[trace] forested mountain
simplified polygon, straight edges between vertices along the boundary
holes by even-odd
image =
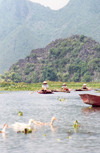
[[[24,59],[20,59],[17,63],[12,65],[9,71],[4,73],[6,74],[1,76],[3,80],[3,81],[14,82],[24,82],[29,83],[42,82],[43,80],[60,81],[68,82],[72,81],[77,82],[83,81],[87,82],[92,81],[100,81],[100,44],[96,42],[92,39],[83,35],[74,35],[65,39],[58,39],[52,42],[44,48],[36,49],[31,51],[30,55],[28,56]]]
[[[65,38],[74,34],[86,35],[87,36],[91,37],[97,41],[100,42],[100,37],[99,33],[100,29],[100,1],[96,0],[87,0],[89,1],[83,0],[70,0],[70,2],[63,8],[57,11],[54,11],[47,7],[45,7],[39,4],[34,3],[28,0],[0,0],[0,73],[3,73],[6,68],[7,71],[9,67],[19,59],[21,58],[25,58],[25,56],[29,54],[32,49],[41,48],[39,47],[44,47],[53,40],[60,38]]]

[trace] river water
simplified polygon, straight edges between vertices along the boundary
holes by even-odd
[[[0,92],[0,129],[2,129],[4,123],[6,123],[11,127],[6,129],[6,134],[0,134],[0,153],[23,153],[21,152],[28,153],[65,153],[79,153],[79,152],[83,153],[87,152],[88,153],[98,153],[100,149],[100,108],[90,108],[89,105],[84,104],[79,95],[81,93],[87,93],[88,92],[78,92],[71,91],[71,93],[60,93],[60,92],[52,94],[45,95],[36,93],[30,94],[31,91],[20,91],[16,92]],[[54,122],[54,126],[36,126],[32,125],[34,129],[32,133],[28,134],[18,133],[13,129],[11,125],[16,122],[28,123],[29,119],[33,118],[35,120],[46,122],[50,122],[53,115],[59,120]],[[72,125],[76,119],[81,125],[78,129],[74,129]],[[16,111],[22,111],[24,116],[18,116]],[[95,94],[100,95],[100,93],[97,94],[94,90],[90,91],[87,91],[91,94]],[[58,97],[62,98],[66,98],[66,101],[58,101]]]

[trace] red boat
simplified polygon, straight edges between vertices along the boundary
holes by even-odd
[[[99,106],[100,108],[100,96],[88,94],[80,94],[80,96],[84,103],[87,104],[91,105],[95,107],[95,106]]]
[[[53,91],[49,90],[41,90],[37,92],[40,94],[53,94]]]

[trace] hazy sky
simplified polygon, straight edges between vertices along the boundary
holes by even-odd
[[[65,6],[69,1],[70,0],[29,0],[37,3],[40,3],[42,5],[47,6],[54,10],[57,10]]]

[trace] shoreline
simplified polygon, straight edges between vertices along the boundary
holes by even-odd
[[[23,82],[19,83],[15,83],[13,82],[11,83],[7,82],[4,82],[0,83],[0,91],[37,91],[42,89],[42,83],[34,83],[28,84]],[[85,82],[64,82],[66,83],[68,88],[73,90],[76,89],[80,89]],[[57,82],[47,81],[49,86],[49,90],[60,90],[62,86],[63,82]],[[96,89],[100,89],[100,82],[86,82],[87,86],[87,87],[91,88],[95,90]]]

